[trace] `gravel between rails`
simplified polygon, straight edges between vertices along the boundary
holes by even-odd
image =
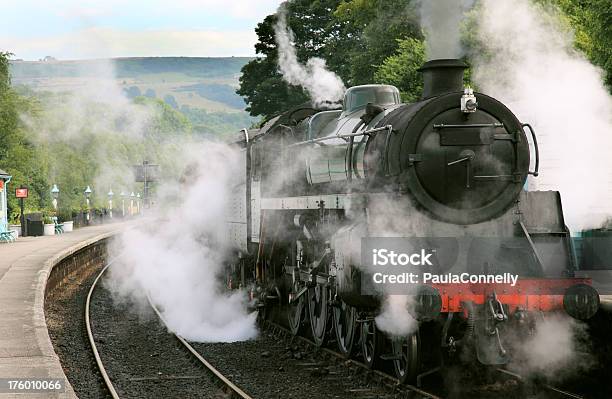
[[[95,290],[91,303],[92,329],[100,355],[108,373],[120,397],[125,398],[221,398],[226,397],[217,384],[194,360],[193,356],[188,354],[182,349],[174,336],[169,333],[152,311],[145,319],[135,314],[123,305],[114,305],[109,291],[102,285]]]
[[[84,319],[85,300],[90,286],[101,268],[95,268],[86,273],[82,273],[76,276],[69,276],[61,287],[52,291],[50,296],[45,301],[45,315],[49,334],[56,353],[58,354],[63,370],[79,399],[110,398],[97,367],[87,338]]]
[[[296,341],[291,343],[264,329],[256,340],[231,343],[191,343],[193,347],[214,365],[220,371],[254,398],[297,398],[301,399],[318,398],[398,398],[406,396],[394,392],[390,388],[382,387],[361,370],[348,367],[341,362],[331,360],[322,352]]]

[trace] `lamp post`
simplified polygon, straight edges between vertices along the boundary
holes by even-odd
[[[108,196],[109,216],[111,220],[113,217],[112,210],[113,212],[113,198],[114,194],[112,190],[112,188],[110,188],[108,194],[107,194]]]
[[[141,196],[140,193],[137,193],[137,214],[140,215],[141,209],[141,205],[140,200]]]
[[[130,216],[133,216],[133,209],[134,205],[135,193],[133,192],[131,192],[130,197]]]
[[[125,218],[125,199],[127,195],[123,190],[122,190],[120,194],[122,201],[122,217]]]
[[[58,208],[58,204],[59,190],[56,184],[54,184],[51,190],[52,199],[52,203],[54,208],[57,214]]]
[[[84,195],[86,199],[86,206],[87,210],[86,217],[87,224],[89,225],[90,221],[90,196],[92,192],[92,191],[89,185],[88,185],[84,192]]]

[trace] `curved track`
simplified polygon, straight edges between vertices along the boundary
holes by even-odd
[[[88,337],[98,368],[108,390],[113,399],[120,399],[111,380],[107,373],[98,351],[92,331],[90,319],[90,308],[91,298],[99,280],[113,262],[112,260],[103,268],[94,281],[91,286],[88,293],[85,306],[85,323]]]
[[[250,396],[233,383],[213,366],[196,351],[186,340],[176,333],[172,332],[172,333],[185,348],[217,379],[224,385],[226,393],[232,397],[246,399],[252,399]],[[155,305],[152,302],[148,294],[147,297],[150,305],[162,322],[167,326],[166,322],[162,315]]]
[[[91,317],[90,307],[92,295],[96,288],[98,282],[114,261],[111,261],[103,268],[94,281],[88,292],[85,307],[85,321],[87,333],[90,345],[98,367],[99,371],[102,376],[109,393],[113,399],[119,399],[120,397],[101,359],[94,337],[91,326]],[[252,399],[251,397],[234,384],[226,377],[215,368],[205,359],[185,340],[180,335],[173,333],[176,338],[185,349],[218,381],[222,384],[224,392],[229,396],[227,397],[246,399]],[[165,321],[158,309],[154,306],[149,297],[147,296],[149,303],[163,324],[166,325]]]

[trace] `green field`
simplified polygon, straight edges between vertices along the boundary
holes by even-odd
[[[246,106],[243,99],[235,93],[242,66],[252,59],[244,57],[215,58],[174,57],[147,57],[143,58],[122,58],[106,60],[48,61],[11,61],[12,84],[16,86],[26,86],[37,92],[54,92],[58,93],[76,91],[83,87],[93,87],[103,80],[112,80],[128,98],[143,96],[163,100],[174,108],[184,113],[192,122],[196,131],[215,134],[248,126],[255,121],[243,110]]]

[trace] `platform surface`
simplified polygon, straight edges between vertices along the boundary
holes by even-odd
[[[120,223],[114,223],[77,229],[72,232],[54,236],[32,237],[20,237],[16,242],[0,244],[0,378],[20,379],[39,378],[56,378],[64,380],[66,387],[65,393],[59,394],[32,393],[28,394],[12,394],[0,393],[0,398],[45,398],[49,397],[60,398],[76,398],[75,394],[65,376],[48,334],[44,313],[44,292],[47,278],[52,266],[67,255],[94,242],[113,235],[124,229],[127,225]]]

